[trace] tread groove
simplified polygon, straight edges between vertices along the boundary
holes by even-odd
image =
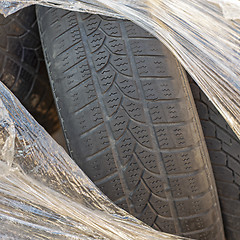
[[[128,195],[127,184],[124,178],[123,172],[122,169],[116,147],[114,146],[113,141],[114,143],[114,138],[110,129],[109,123],[106,122],[108,122],[106,118],[107,114],[105,107],[104,109],[104,105],[105,105],[101,96],[100,88],[97,78],[96,72],[92,71],[93,78],[95,86],[96,85],[98,85],[98,87],[96,87],[96,90],[98,97],[99,102],[103,113],[105,113],[104,115],[105,117],[106,127],[110,141],[110,145],[113,152],[113,154],[116,166],[118,167],[118,172],[120,176],[120,179],[123,190],[126,196],[129,196]],[[83,43],[83,44],[88,51],[90,52],[90,51],[88,44],[87,35],[84,31],[85,34],[83,34],[80,30]],[[81,29],[85,29],[83,25],[79,14],[77,14],[77,18],[79,25],[80,27],[81,25]],[[90,66],[94,69],[94,64],[91,58],[87,56],[88,62]],[[129,209],[130,213],[132,212],[131,209],[131,205],[127,197],[126,199]]]
[[[170,191],[166,193],[167,198],[170,204],[171,212],[173,216],[175,226],[176,234],[181,234],[181,228],[180,223],[177,217],[177,214],[172,194]],[[126,39],[127,39],[127,35],[123,21],[122,23],[121,21],[120,26],[122,31],[126,38],[125,40],[125,44],[129,55],[130,61],[132,63],[131,66],[133,68],[133,72],[137,75],[133,75],[134,78],[139,79],[139,76],[135,73],[137,73],[137,70],[135,66],[136,63],[135,62],[134,55],[133,55],[131,47],[129,43]],[[158,157],[157,163],[159,164],[158,167],[161,176],[162,175],[163,177],[166,185],[165,189],[170,188],[170,183],[168,179],[166,171],[162,161],[162,158],[159,154]],[[147,120],[147,125],[150,126],[152,125],[150,115],[147,109],[148,109],[146,102],[143,103],[144,107],[144,113]],[[150,128],[151,134],[153,137],[154,135],[154,149],[159,149],[159,147],[156,135],[154,131],[153,127]],[[136,81],[136,84],[138,88],[141,99],[144,99],[144,95],[142,87],[140,81]]]

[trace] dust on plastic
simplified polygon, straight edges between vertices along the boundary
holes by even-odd
[[[240,139],[240,31],[240,0],[234,0],[144,0],[142,1],[132,0],[28,0],[10,0],[0,2],[0,11],[6,15],[12,13],[25,5],[36,4],[58,7],[71,10],[102,14],[114,17],[122,18],[126,18],[134,22],[153,34],[163,42],[174,54],[223,116],[235,133]]]
[[[115,205],[102,193],[94,185],[67,154],[30,115],[19,102],[1,82],[0,85],[0,239],[7,239],[125,239],[183,239],[183,238],[156,231],[146,225]]]

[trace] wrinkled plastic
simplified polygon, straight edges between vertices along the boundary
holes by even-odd
[[[115,205],[102,193],[94,185],[66,153],[46,132],[31,116],[5,86],[0,81],[0,239],[165,239],[171,240],[184,238],[169,235],[156,231],[146,225]]]
[[[103,14],[110,16],[119,18],[124,17],[131,20],[147,30],[157,37],[171,50],[212,102],[229,124],[240,139],[240,39],[240,26],[239,21],[232,21],[240,18],[240,0],[234,0],[145,0],[141,1],[133,0],[49,0],[45,1],[41,0],[9,0],[3,2],[0,6],[1,11],[6,15],[11,13],[20,8],[25,4],[38,4],[59,7],[72,10]]]
[[[222,9],[223,14],[225,18],[232,20],[235,20],[240,19],[240,1],[238,0],[209,0],[209,2],[212,2],[219,5]]]

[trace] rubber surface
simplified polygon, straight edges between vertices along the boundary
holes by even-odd
[[[196,104],[209,152],[217,185],[217,188],[220,200],[226,236],[230,240],[240,240],[240,141],[220,114],[206,96],[195,83],[191,79],[191,87]]]
[[[78,13],[61,10],[37,7],[37,13],[41,38],[49,75],[61,120],[71,155],[79,165],[104,193],[117,204],[148,224],[159,230],[198,239],[224,239],[223,235],[221,218],[215,186],[209,158],[198,117],[192,97],[188,81],[181,67],[169,51],[152,36],[129,21],[118,20],[101,16]]]
[[[54,102],[45,64],[43,56],[36,18],[35,7],[31,6],[19,11],[15,14],[11,15],[6,18],[0,15],[0,79],[18,98],[27,109],[42,126],[51,133],[60,127],[58,116]]]

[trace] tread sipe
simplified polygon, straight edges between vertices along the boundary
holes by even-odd
[[[187,79],[180,65],[168,50],[154,37],[130,21],[118,20],[102,16],[79,13],[56,9],[37,7],[37,13],[41,38],[53,91],[71,156],[99,188],[114,202],[154,228],[163,231],[197,239],[223,239],[222,222],[214,180],[200,124]]]

